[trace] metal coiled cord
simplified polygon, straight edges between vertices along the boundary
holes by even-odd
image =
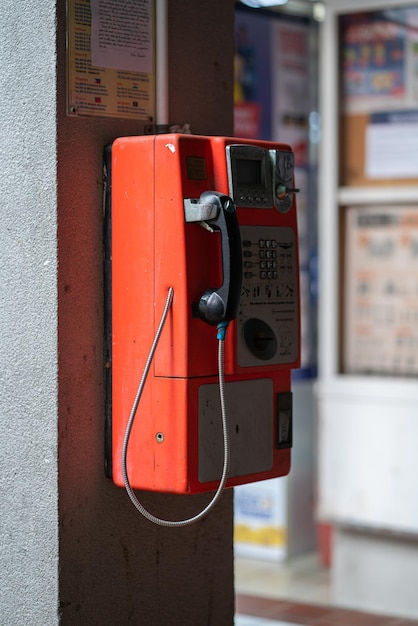
[[[163,313],[149,353],[130,414],[124,437],[122,452],[122,474],[126,490],[132,502],[138,511],[148,520],[158,525],[166,527],[182,527],[190,525],[204,518],[213,508],[222,494],[229,474],[230,458],[230,445],[228,421],[225,402],[224,357],[224,342],[228,322],[221,323],[218,327],[218,359],[219,389],[222,419],[224,450],[224,459],[222,475],[219,485],[213,497],[205,508],[193,517],[182,520],[174,521],[162,519],[151,514],[139,501],[130,484],[127,469],[127,453],[130,436],[133,424],[148,374],[151,363],[173,299],[174,291],[170,286]]]

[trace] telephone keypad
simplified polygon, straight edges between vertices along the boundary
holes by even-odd
[[[277,262],[277,241],[268,239],[269,240],[259,240],[258,244],[259,246],[259,250],[258,255],[260,260],[259,262],[260,272],[259,276],[261,280],[266,280],[277,279],[277,271],[278,267]]]
[[[241,366],[253,366],[261,363],[283,364],[292,362],[297,357],[298,344],[298,321],[296,240],[294,230],[288,227],[270,226],[251,226],[241,225],[243,255],[243,287],[238,318],[238,361]]]

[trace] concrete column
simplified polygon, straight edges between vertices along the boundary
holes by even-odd
[[[102,257],[102,149],[117,136],[143,133],[143,124],[110,119],[66,117],[66,93],[65,2],[30,0],[21,4],[6,0],[2,4],[0,26],[0,117],[2,128],[0,135],[1,174],[0,179],[0,443],[2,451],[0,458],[0,622],[10,624],[179,624],[196,626],[200,624],[232,625],[234,610],[232,528],[232,491],[226,493],[212,515],[193,527],[177,530],[156,528],[138,516],[124,492],[103,477],[104,428]],[[234,2],[225,0],[169,1],[169,122],[190,123],[193,133],[229,135],[232,131]],[[187,497],[146,494],[143,502],[158,515],[181,519],[203,507],[209,496]]]
[[[206,624],[232,624],[234,609],[232,529],[232,492],[226,493],[214,512],[199,524],[179,530],[157,527],[144,520],[133,507],[124,491],[103,476],[104,395],[103,376],[102,213],[102,149],[117,136],[143,133],[141,124],[110,119],[67,117],[65,113],[65,16],[61,7],[58,24],[58,239],[59,261],[59,420],[60,610],[63,624],[177,624],[195,626]],[[168,3],[169,111],[170,123],[189,123],[193,132],[200,134],[230,134],[232,130],[233,52],[233,3],[222,0],[199,2],[172,0]],[[171,519],[182,519],[200,510],[209,499],[207,495],[196,497],[179,497],[162,494],[143,494],[142,501],[153,513]]]
[[[55,2],[34,0],[17,4],[11,0],[4,0],[1,7],[0,30],[0,155],[1,163],[0,188],[0,521],[0,622],[6,624],[53,624],[57,622],[58,580],[57,391],[57,298],[56,201],[57,187],[56,160],[56,89]]]

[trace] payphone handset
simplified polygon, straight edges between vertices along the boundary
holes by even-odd
[[[217,289],[207,289],[200,298],[198,306],[199,315],[202,320],[212,325],[217,325],[222,322],[228,322],[235,318],[237,314],[240,298],[242,283],[241,241],[235,206],[231,198],[218,192],[208,191],[202,193],[198,202],[191,203],[185,203],[185,221],[198,221],[209,230],[214,229],[221,233],[222,267],[222,285]],[[206,219],[201,219],[207,214]],[[194,212],[197,207],[198,213]]]
[[[289,146],[279,143],[232,138],[169,134],[120,138],[113,143],[108,155],[107,213],[111,231],[108,258],[108,333],[107,472],[119,486],[124,484],[123,448],[131,488],[186,494],[217,490],[222,479],[226,487],[284,475],[289,472],[292,429],[291,369],[299,367],[299,276],[293,154]],[[147,372],[126,447],[126,430],[145,363]],[[225,408],[229,418],[225,434],[221,417]],[[217,345],[223,343],[221,367]],[[225,477],[225,445],[229,447]],[[230,324],[226,337],[222,326]],[[219,380],[224,384],[220,398]]]

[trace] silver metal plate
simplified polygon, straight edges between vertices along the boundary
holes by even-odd
[[[271,379],[258,379],[227,383],[225,387],[225,398],[228,417],[231,448],[230,476],[241,476],[271,470],[273,465],[273,383]],[[198,470],[200,482],[208,482],[221,479],[224,457],[224,448],[219,388],[217,384],[200,385],[199,392],[199,466]]]
[[[294,230],[288,227],[266,226],[241,226],[241,235],[243,250],[243,281],[237,325],[238,364],[243,367],[265,365],[281,365],[294,362],[297,357],[299,348],[298,327],[298,276],[297,251]],[[274,347],[263,355],[261,348],[257,353],[245,332],[250,320],[259,320],[259,330],[254,322],[254,340],[263,341],[263,329],[268,327]],[[266,341],[270,338],[266,336]]]

